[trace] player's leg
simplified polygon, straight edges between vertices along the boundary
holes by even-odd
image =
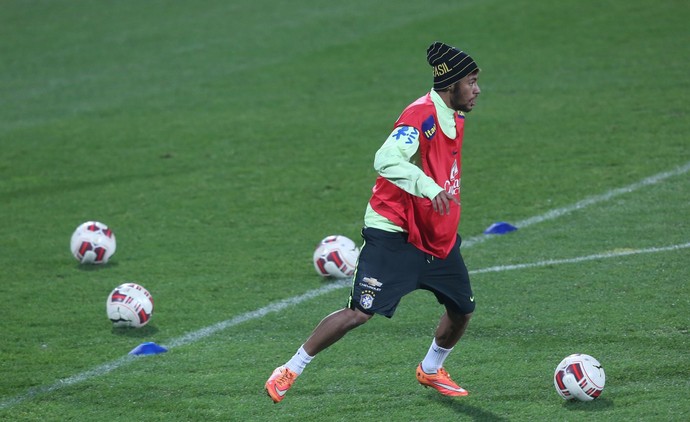
[[[474,298],[469,279],[469,274],[460,253],[460,240],[458,236],[456,247],[446,259],[442,260],[436,259],[432,260],[426,273],[421,287],[434,293],[441,304],[445,305],[446,311],[441,317],[429,350],[417,369],[417,378],[422,385],[433,387],[443,394],[451,396],[461,396],[469,394],[453,381],[443,367],[445,360],[463,335],[467,328],[475,307]]]
[[[406,235],[368,228],[362,232],[365,242],[361,250],[347,307],[329,315],[320,322],[307,340],[286,364],[276,369],[266,384],[266,389],[271,397],[276,403],[282,400],[286,391],[314,356],[342,338],[351,330],[363,324],[376,314],[392,317],[401,297],[415,289],[421,264],[425,262],[423,253],[407,242]]]
[[[446,308],[446,312],[441,317],[435,333],[435,341],[438,346],[447,349],[452,349],[464,334],[471,318],[472,313],[467,314],[454,310],[451,308]]]
[[[325,317],[317,326],[311,335],[290,360],[283,366],[276,368],[265,384],[266,391],[276,404],[281,401],[296,379],[315,355],[339,340],[351,330],[367,322],[373,315],[365,313],[357,309],[344,308]]]
[[[358,309],[344,308],[329,315],[320,322],[303,346],[304,350],[312,357],[333,344],[339,340],[351,330],[367,322],[373,315],[365,313]]]
[[[454,382],[448,373],[444,368],[444,362],[456,344],[465,332],[472,314],[464,314],[448,308],[441,318],[431,345],[427,353],[421,363],[417,366],[416,374],[418,381],[424,386],[434,388],[442,394],[448,396],[464,396],[469,395],[467,391]]]

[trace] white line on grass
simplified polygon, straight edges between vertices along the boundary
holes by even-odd
[[[672,170],[656,174],[637,182],[624,187],[610,190],[602,194],[589,197],[568,206],[551,210],[543,214],[520,221],[515,224],[518,229],[558,218],[562,216],[598,203],[607,201],[623,194],[632,192],[644,187],[658,183],[672,177],[681,175],[690,171],[690,161]],[[462,246],[466,248],[475,244],[483,242],[495,235],[479,235],[467,239],[463,239]]]
[[[476,274],[494,272],[500,272],[514,270],[549,266],[554,265],[569,264],[587,261],[619,257],[631,255],[672,251],[690,248],[690,242],[686,243],[662,247],[656,247],[641,249],[628,249],[584,256],[569,259],[547,260],[531,263],[496,266],[470,271],[470,274]]]
[[[218,332],[245,322],[263,317],[268,314],[280,311],[316,297],[323,295],[337,289],[351,285],[351,282],[343,280],[337,280],[337,281],[327,284],[320,288],[309,291],[301,295],[275,302],[257,310],[249,312],[187,334],[177,338],[168,343],[168,348],[176,347],[192,343]]]
[[[181,346],[195,342],[221,331],[251,320],[257,319],[271,313],[277,312],[311,299],[350,285],[350,283],[339,281],[324,286],[301,295],[276,302],[254,311],[249,312],[187,334],[172,340],[168,343],[167,347],[172,348]],[[658,183],[668,178],[690,172],[690,161],[684,165],[667,172],[663,172],[622,188],[611,190],[603,194],[587,198],[572,205],[552,210],[544,214],[521,221],[516,224],[519,229],[560,217],[569,213],[597,203],[606,201],[622,194],[631,192],[646,186]],[[48,393],[104,375],[138,358],[138,356],[126,355],[118,359],[73,376],[59,380],[51,385],[32,388],[25,393],[0,402],[0,409],[9,408],[26,400],[38,395]],[[499,266],[471,271],[472,274],[504,271],[543,266],[571,263],[645,253],[661,252],[682,249],[690,247],[690,243],[656,248],[636,249],[592,255],[583,257],[559,260],[542,261],[536,263]],[[464,249],[493,237],[487,235],[473,237],[463,241]]]
[[[317,289],[312,290],[304,294],[276,302],[254,311],[248,312],[232,318],[187,334],[172,340],[165,346],[170,349],[195,342],[218,332],[251,320],[257,319],[273,312],[277,312],[340,288],[350,285],[350,282],[339,280]],[[108,373],[140,357],[129,354],[110,362],[73,376],[59,380],[52,385],[37,387],[30,389],[26,393],[4,401],[0,402],[0,409],[11,407],[25,400],[41,394],[47,393],[85,381]]]
[[[65,387],[80,383],[89,379],[101,376],[110,372],[126,364],[137,357],[133,355],[126,355],[113,361],[106,363],[87,371],[81,373],[58,381],[51,385],[32,388],[25,393],[9,399],[5,400],[0,403],[0,409],[9,408],[21,402],[36,396],[58,390]]]

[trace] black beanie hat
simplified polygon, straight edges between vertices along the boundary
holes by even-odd
[[[434,90],[442,90],[448,87],[474,71],[478,69],[478,67],[474,60],[466,53],[453,47],[440,42],[434,42],[427,48],[427,62],[433,67],[434,83]]]

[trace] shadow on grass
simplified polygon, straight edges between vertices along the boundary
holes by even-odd
[[[105,264],[84,264],[76,263],[75,265],[79,270],[84,271],[103,271],[108,269],[112,267],[118,267],[118,261],[112,262],[112,261]]]
[[[142,338],[152,336],[159,331],[155,326],[151,325],[146,325],[140,328],[124,327],[112,327],[112,333],[116,335],[133,338]]]
[[[464,415],[474,421],[498,422],[502,421],[506,421],[510,420],[479,407],[467,404],[462,401],[462,398],[457,398],[435,395],[433,399],[434,400],[452,409],[456,412]]]
[[[563,403],[563,407],[571,411],[594,412],[610,410],[614,407],[614,403],[611,399],[605,398],[598,398],[595,400],[587,402],[583,402],[574,400],[567,401]]]

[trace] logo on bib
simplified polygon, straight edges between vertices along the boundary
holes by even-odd
[[[421,128],[423,133],[427,140],[431,140],[437,132],[437,128],[435,120],[433,115],[432,115],[422,122]]]
[[[444,184],[444,188],[447,193],[454,196],[458,196],[460,189],[460,184],[461,180],[458,167],[457,160],[455,160],[451,169],[450,173],[449,178]]]

